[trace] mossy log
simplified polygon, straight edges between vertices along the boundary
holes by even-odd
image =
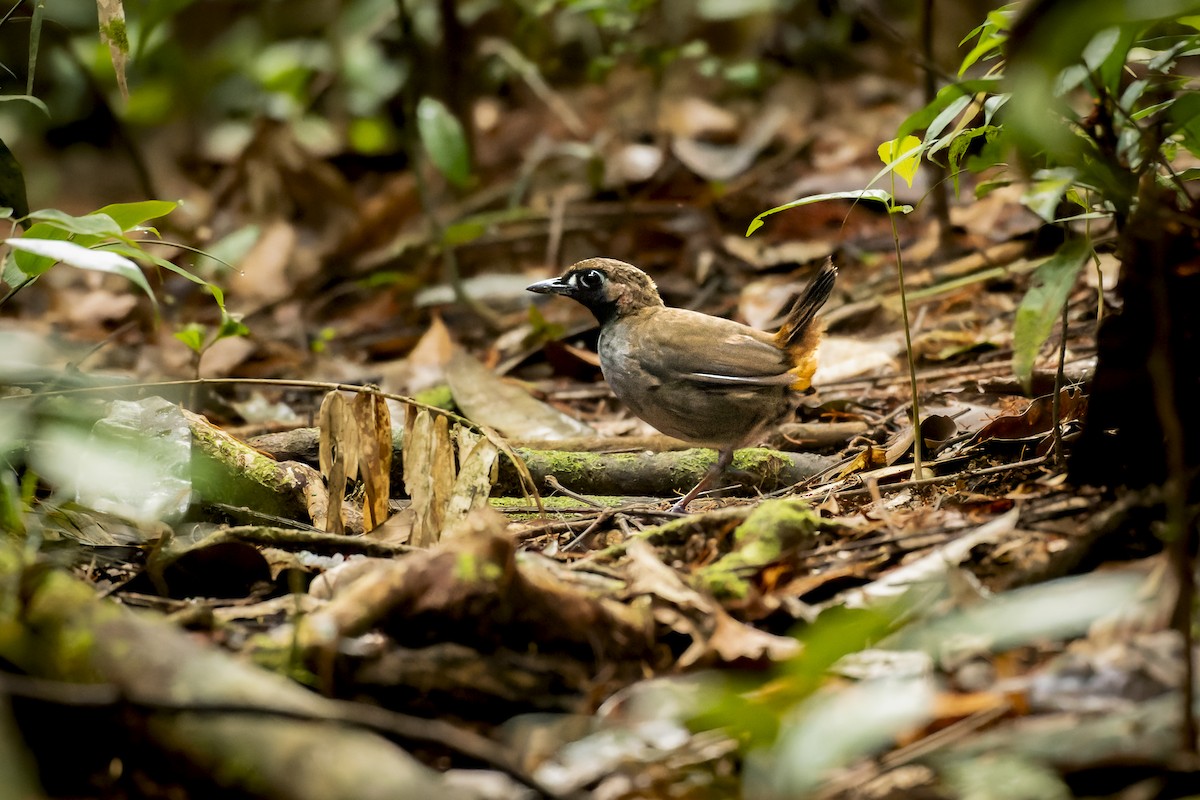
[[[715,451],[703,447],[680,451],[659,453],[587,453],[517,449],[517,453],[525,462],[540,491],[549,493],[553,488],[545,481],[552,474],[561,485],[572,491],[593,495],[640,495],[656,497],[668,497],[682,494],[698,482],[717,459]],[[718,481],[717,487],[739,483],[755,491],[770,492],[793,485],[816,475],[833,464],[828,457],[805,453],[789,453],[761,448],[749,448],[736,452],[731,473]],[[514,470],[504,468],[503,464],[493,494],[508,495],[520,494]]]
[[[612,452],[595,452],[597,439],[538,443],[539,449],[520,447],[516,451],[525,461],[541,492],[553,490],[544,479],[553,474],[561,484],[574,491],[596,495],[639,495],[665,497],[681,494],[696,484],[715,460],[715,452],[706,448],[673,449],[685,445],[667,437],[656,437],[654,442],[638,440],[637,444],[661,446],[664,451]],[[737,453],[733,466],[740,474],[737,479],[757,491],[772,491],[789,486],[816,475],[834,462],[830,458],[810,453],[795,453],[749,447]],[[250,440],[251,445],[278,458],[316,464],[319,431],[312,427],[283,433],[263,435]],[[499,476],[493,495],[518,497],[521,493],[515,469],[506,459],[501,459]],[[392,464],[392,487],[402,487],[402,446],[397,438]],[[609,447],[625,446],[622,439],[608,439]],[[840,436],[850,435],[858,426],[838,431]],[[736,482],[727,478],[724,485]],[[813,425],[809,429],[828,427]]]

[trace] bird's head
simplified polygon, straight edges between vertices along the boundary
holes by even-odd
[[[628,263],[606,258],[591,258],[575,263],[560,277],[539,282],[526,287],[528,291],[544,294],[556,294],[571,298],[588,308],[601,324],[644,308],[663,306],[654,281],[645,273]]]

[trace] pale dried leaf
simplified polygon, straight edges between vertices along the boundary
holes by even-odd
[[[434,313],[427,331],[421,336],[416,345],[404,359],[389,364],[383,368],[381,383],[384,389],[391,392],[412,394],[437,385],[445,383],[445,367],[451,356],[453,343],[448,330],[438,314]]]
[[[288,272],[297,252],[298,232],[291,223],[281,220],[276,220],[268,225],[238,265],[239,269],[232,275],[228,292],[239,299],[239,309],[247,313],[284,299],[293,291],[294,286]]]
[[[474,510],[485,507],[498,471],[499,448],[490,440],[461,426],[455,428],[455,437],[459,459],[459,470],[447,508],[445,523],[447,531],[453,529]]]
[[[672,152],[690,170],[706,180],[723,181],[731,180],[744,172],[752,165],[759,154],[773,139],[788,117],[787,109],[777,106],[767,108],[760,117],[747,125],[740,140],[733,145],[721,145],[695,139],[677,138],[672,141]]]
[[[319,415],[320,438],[319,445],[319,464],[329,489],[329,502],[326,529],[338,533],[344,532],[342,509],[347,483],[358,472],[358,455],[360,451],[358,427],[354,418],[352,403],[341,392],[334,391],[327,394],[322,403]]]
[[[456,348],[447,367],[446,376],[456,403],[466,416],[475,422],[494,428],[507,437],[529,440],[556,440],[592,434],[590,427],[537,400],[515,384],[502,380],[463,350]]]
[[[818,356],[818,368],[812,380],[814,387],[894,368],[895,359],[903,352],[904,345],[902,335],[897,333],[871,339],[833,336],[823,337]]]
[[[453,492],[455,473],[453,448],[449,436],[447,419],[440,415],[434,416],[427,410],[410,408],[406,421],[404,444],[404,478],[414,517],[411,545],[425,547],[437,542],[442,531],[448,502]]]

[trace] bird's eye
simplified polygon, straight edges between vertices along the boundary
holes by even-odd
[[[597,270],[592,269],[582,272],[579,276],[579,283],[583,288],[591,290],[599,288],[603,282],[603,275]]]

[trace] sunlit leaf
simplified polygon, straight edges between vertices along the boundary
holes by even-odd
[[[935,683],[929,676],[869,680],[816,695],[785,720],[775,745],[748,765],[752,775],[762,770],[761,779],[774,788],[776,797],[811,796],[828,776],[886,748],[903,732],[916,730],[935,715]]]
[[[113,219],[123,232],[138,226],[147,221],[168,215],[177,208],[179,204],[175,202],[158,200],[150,200],[138,202],[114,204],[105,206],[97,210],[95,214],[103,214]]]
[[[916,136],[909,135],[902,139],[885,142],[879,146],[877,152],[883,163],[889,166],[911,187],[915,176],[920,164],[921,142]]]
[[[995,54],[1007,39],[1007,35],[993,34],[982,36],[979,41],[964,58],[960,65],[958,76],[960,77],[972,66],[981,59]]]
[[[417,124],[421,141],[435,167],[454,185],[461,187],[468,183],[470,176],[469,156],[466,138],[462,125],[446,107],[443,103],[432,97],[423,97],[417,105]]]
[[[955,796],[979,799],[1005,797],[1035,797],[1044,800],[1069,800],[1074,796],[1058,772],[1046,764],[1033,758],[1007,753],[990,753],[987,758],[973,757],[952,757],[939,764],[939,774]]]
[[[1125,67],[1126,57],[1138,31],[1133,25],[1109,27],[1096,33],[1083,49],[1082,58],[1088,69],[1099,78],[1100,84],[1113,95],[1120,93],[1120,83]]]
[[[89,432],[71,424],[58,423],[41,432],[39,446],[31,451],[31,458],[37,470],[46,477],[59,495],[88,507],[137,521],[177,520],[187,508],[191,495],[191,433],[181,411],[163,398],[151,397],[138,401],[115,401],[109,405],[109,415],[95,423]]]
[[[710,21],[729,21],[759,14],[766,14],[776,11],[776,0],[698,0],[696,7],[696,14],[702,19]]]
[[[1042,346],[1050,335],[1080,271],[1091,251],[1090,243],[1084,239],[1072,239],[1063,244],[1053,256],[1038,267],[1033,276],[1033,283],[1018,308],[1014,328],[1013,372],[1028,393],[1031,387],[1033,366]]]

